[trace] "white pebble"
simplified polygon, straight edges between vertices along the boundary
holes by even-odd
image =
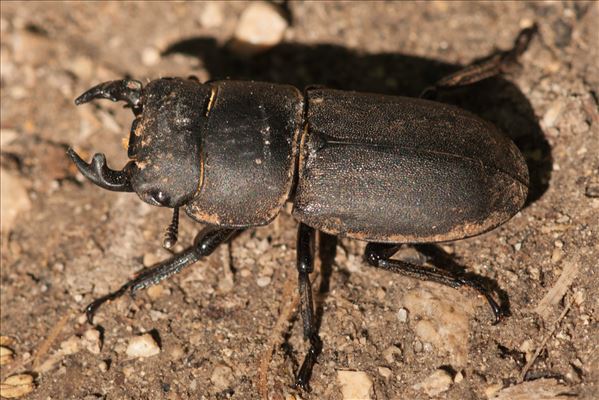
[[[337,379],[341,387],[342,396],[344,400],[367,399],[372,399],[373,391],[373,381],[364,371],[337,371]]]
[[[265,277],[261,277],[257,278],[256,282],[259,287],[265,287],[269,285],[271,281],[271,278],[267,276],[263,276]]]
[[[142,335],[134,337],[130,340],[126,350],[126,354],[130,357],[148,357],[156,355],[160,353],[160,349],[158,345],[154,339],[150,334],[147,333]]]
[[[233,372],[231,368],[225,365],[217,365],[214,369],[212,374],[210,380],[216,387],[217,389],[222,390],[227,389],[230,385],[233,380]]]
[[[202,26],[206,28],[217,28],[221,26],[224,21],[224,17],[222,8],[222,4],[217,2],[207,2],[203,4],[205,7],[199,18],[199,21]]]
[[[378,371],[381,376],[386,379],[390,377],[392,373],[392,370],[386,367],[378,367]]]
[[[0,386],[0,396],[3,398],[16,398],[24,396],[32,392],[35,386],[34,383],[33,376],[29,374],[19,374],[8,377]]]
[[[31,207],[31,202],[29,198],[24,180],[18,176],[1,169],[0,171],[1,191],[1,197],[0,206],[2,218],[1,230],[5,233],[8,233],[13,227],[16,221],[18,214],[29,211]]]
[[[544,115],[542,120],[542,124],[545,128],[549,128],[554,127],[556,123],[561,114],[564,107],[564,103],[562,99],[561,99],[554,102],[549,108]]]
[[[279,43],[283,38],[284,33],[288,25],[285,19],[277,9],[276,6],[264,1],[257,1],[249,4],[240,17],[234,36],[240,41],[256,46],[270,47]]]
[[[105,372],[107,371],[109,367],[107,362],[105,361],[103,361],[98,364],[98,368],[99,368],[101,372]]]
[[[156,48],[152,47],[146,47],[142,52],[142,63],[147,66],[153,66],[157,64],[160,60],[160,53]]]
[[[414,390],[420,390],[426,392],[430,396],[436,396],[441,393],[447,391],[452,383],[452,378],[448,372],[442,369],[438,369],[420,383],[413,385]]]
[[[403,308],[400,308],[397,314],[399,322],[403,323],[407,322],[408,317],[408,313],[407,309]]]
[[[93,354],[100,354],[102,345],[101,340],[101,335],[99,330],[93,328],[88,330],[84,333],[83,342],[86,349]]]

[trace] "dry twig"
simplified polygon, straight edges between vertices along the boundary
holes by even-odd
[[[548,340],[552,337],[560,323],[563,318],[564,318],[571,308],[573,302],[574,301],[570,300],[560,315],[553,324],[551,331],[547,332],[541,343],[537,348],[535,352],[531,358],[524,367],[519,376],[518,383],[523,382],[526,375],[544,348]]]

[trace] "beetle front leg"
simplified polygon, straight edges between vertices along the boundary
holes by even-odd
[[[439,90],[447,89],[469,85],[500,74],[509,71],[514,65],[518,63],[518,58],[527,48],[532,38],[537,31],[537,25],[523,29],[516,38],[513,48],[509,50],[499,52],[463,68],[449,75],[442,78],[433,85],[427,88],[421,93],[420,97],[427,99],[434,99]]]
[[[139,273],[135,278],[129,281],[116,291],[95,300],[84,309],[89,323],[93,323],[93,318],[94,314],[101,305],[106,302],[117,298],[123,295],[127,292],[133,294],[139,290],[158,284],[161,281],[179,272],[184,268],[211,254],[218,246],[229,239],[238,230],[217,228],[212,226],[208,226],[201,230],[196,237],[192,246],[177,254],[173,257]]]
[[[297,259],[298,281],[301,306],[301,312],[303,323],[304,339],[310,341],[310,347],[298,372],[296,378],[296,385],[304,390],[309,391],[309,381],[313,367],[322,349],[322,342],[317,331],[318,329],[314,314],[314,310],[312,294],[312,288],[309,275],[313,270],[314,258],[314,252],[315,230],[307,225],[300,223],[298,228],[297,247]]]
[[[399,250],[400,245],[393,244],[373,243],[369,243],[366,248],[365,253],[365,259],[371,266],[395,273],[401,274],[426,281],[431,281],[439,283],[455,288],[465,285],[474,288],[485,297],[492,309],[496,323],[498,323],[503,315],[502,310],[489,291],[477,280],[454,272],[439,269],[435,267],[429,267],[417,265],[397,260],[389,259]]]

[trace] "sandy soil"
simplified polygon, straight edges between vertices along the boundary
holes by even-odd
[[[116,399],[261,398],[267,390],[269,398],[349,399],[349,390],[365,389],[371,399],[416,398],[480,399],[494,396],[536,398],[596,398],[599,388],[599,307],[597,261],[599,257],[599,44],[597,3],[451,3],[289,3],[291,22],[280,45],[248,60],[226,48],[248,3],[1,3],[2,234],[1,305],[2,344],[11,354],[3,358],[2,379],[25,372],[34,378],[30,399]],[[310,395],[292,389],[293,376],[306,350],[296,313],[289,311],[295,295],[295,224],[287,210],[270,226],[245,231],[215,254],[150,291],[116,301],[100,309],[93,328],[79,314],[88,301],[117,288],[139,270],[171,255],[160,245],[170,212],[141,203],[135,195],[106,192],[81,179],[64,155],[69,144],[86,153],[105,152],[111,166],[123,165],[127,157],[121,146],[132,119],[129,111],[107,101],[76,108],[72,99],[96,83],[128,76],[143,80],[159,77],[196,75],[202,80],[230,77],[292,83],[300,87],[318,83],[335,88],[416,96],[421,89],[445,74],[499,49],[509,48],[520,29],[536,20],[540,33],[521,60],[522,67],[502,79],[489,80],[442,98],[491,120],[516,142],[528,160],[533,191],[527,206],[505,225],[485,235],[440,246],[452,262],[484,277],[501,289],[512,316],[494,326],[485,300],[472,291],[450,289],[370,269],[361,262],[365,243],[343,239],[327,250],[322,264],[333,266],[328,292],[321,296],[323,351],[313,372]],[[160,348],[160,353],[145,359],[127,355],[130,340],[149,332]],[[190,244],[199,226],[183,217],[178,250]],[[435,261],[422,255],[436,249],[403,250],[399,257]],[[354,371],[347,384],[342,371]],[[272,359],[265,356],[274,344]]]

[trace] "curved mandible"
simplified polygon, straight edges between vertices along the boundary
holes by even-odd
[[[142,84],[140,81],[129,79],[109,81],[97,85],[91,88],[75,99],[75,104],[80,105],[99,98],[108,99],[115,102],[118,101],[125,101],[129,107],[131,107],[136,116],[141,113],[142,109],[141,99],[142,89]]]
[[[112,191],[129,192],[133,192],[130,177],[130,171],[134,162],[130,162],[120,171],[113,170],[107,167],[105,154],[97,153],[93,156],[92,162],[88,164],[70,147],[67,153],[82,174],[87,178],[97,185],[105,189]]]

